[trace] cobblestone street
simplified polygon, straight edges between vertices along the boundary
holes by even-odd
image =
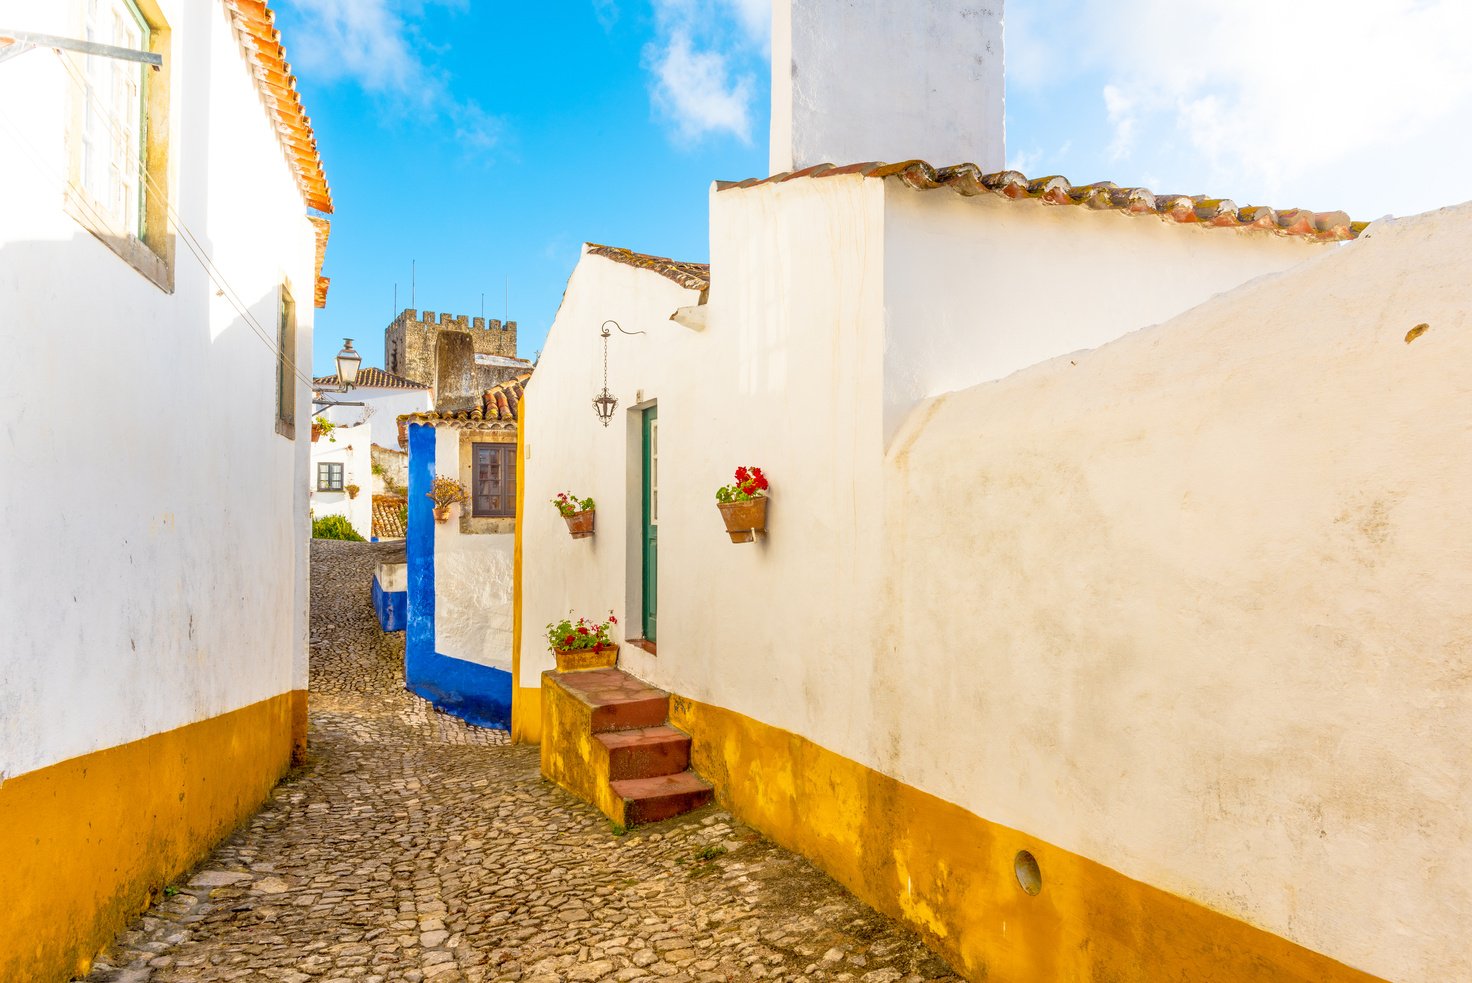
[[[650,981],[844,980],[884,983],[957,979],[911,934],[864,906],[804,861],[774,846],[715,807],[619,836],[599,813],[539,777],[537,748],[510,745],[504,732],[478,729],[436,712],[402,687],[402,637],[380,634],[369,601],[369,577],[382,547],[321,540],[313,541],[310,760],[278,786],[264,808],[102,954],[88,981],[435,981]]]

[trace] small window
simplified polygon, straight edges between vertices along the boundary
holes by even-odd
[[[515,444],[501,443],[476,443],[472,445],[473,451],[472,482],[472,517],[515,517],[516,477]]]
[[[344,491],[344,465],[340,463],[322,462],[317,465],[317,491]]]
[[[294,301],[287,287],[282,284],[279,294],[278,329],[278,351],[276,381],[276,432],[290,439],[295,437],[294,419],[296,388],[294,363],[296,347],[296,322]]]

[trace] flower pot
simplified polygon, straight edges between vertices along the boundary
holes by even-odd
[[[442,506],[434,506],[433,513],[435,521],[442,524],[447,521],[449,512],[449,505]]]
[[[618,650],[616,644],[594,649],[554,649],[557,672],[570,672],[612,668],[616,665]]]
[[[310,436],[311,442],[317,442],[322,434],[321,426],[315,423],[311,425]]]
[[[578,539],[591,537],[594,533],[596,509],[589,509],[564,516],[571,538]]]
[[[358,493],[359,489],[355,488],[347,488],[347,493],[350,499],[355,499]]]
[[[756,532],[765,532],[767,504],[768,499],[764,496],[744,501],[724,503],[717,503],[732,543],[749,543],[754,540]]]

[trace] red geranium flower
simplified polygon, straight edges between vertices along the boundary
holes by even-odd
[[[564,640],[564,645],[571,645],[575,640],[574,635],[567,635]]]

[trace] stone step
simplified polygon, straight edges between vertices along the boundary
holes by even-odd
[[[635,778],[612,781],[609,786],[624,802],[624,825],[628,827],[662,820],[699,808],[712,800],[713,788],[692,771],[687,770],[675,774],[646,778]]]
[[[610,781],[656,777],[674,774],[686,770],[690,763],[691,740],[689,736],[667,725],[629,730],[612,731],[595,734],[595,739],[607,749],[609,766],[608,775]]]
[[[665,722],[668,711],[668,693],[650,686],[617,668],[557,674],[561,686],[590,708],[590,724],[593,734],[659,726]]]

